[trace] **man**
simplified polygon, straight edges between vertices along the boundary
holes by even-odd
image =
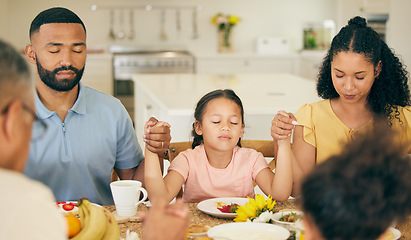
[[[53,191],[57,200],[76,200],[82,197],[86,197],[92,202],[105,205],[114,205],[109,185],[113,168],[121,179],[134,179],[143,182],[144,176],[144,157],[136,137],[131,120],[120,101],[112,97],[85,86],[80,81],[85,67],[86,55],[86,29],[81,19],[73,12],[65,8],[56,7],[48,9],[37,15],[30,25],[30,44],[26,46],[25,53],[30,62],[36,65],[37,69],[36,89],[37,89],[36,103],[37,115],[47,123],[49,130],[41,140],[31,143],[30,155],[24,173],[31,178],[39,180],[49,186]],[[145,142],[162,160],[171,140],[169,127],[154,127],[145,137]],[[154,125],[158,121],[152,117],[151,121]]]
[[[42,126],[34,113],[33,87],[29,77],[28,67],[24,59],[9,45],[0,40],[0,158],[0,183],[1,201],[0,210],[1,214],[0,223],[0,239],[67,239],[66,234],[67,228],[63,216],[57,210],[54,198],[50,190],[42,184],[25,177],[22,173],[28,156],[30,139],[40,137],[45,128],[40,129],[32,135],[31,130],[33,122]]]

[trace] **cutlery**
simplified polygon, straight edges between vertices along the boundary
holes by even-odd
[[[119,39],[123,39],[125,37],[125,33],[123,29],[124,23],[124,13],[122,10],[120,13],[120,30],[117,34],[117,36]]]
[[[110,22],[109,33],[109,37],[111,40],[115,40],[116,37],[114,31],[114,12],[113,8],[110,12]]]
[[[176,25],[177,37],[180,37],[181,29],[181,16],[180,9],[177,9],[176,12]]]
[[[133,10],[130,10],[130,16],[129,14],[130,22],[130,30],[128,34],[128,38],[129,40],[133,40],[135,38],[134,23],[134,15]]]
[[[197,22],[197,10],[195,9],[194,8],[192,17],[193,19],[192,18],[193,27],[192,38],[194,39],[198,39],[199,37]]]
[[[166,15],[164,8],[161,12],[160,19],[160,39],[164,41],[167,40],[167,36],[165,30],[165,13]]]

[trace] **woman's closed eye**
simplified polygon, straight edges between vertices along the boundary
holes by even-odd
[[[340,75],[336,74],[336,77],[339,78],[343,78],[344,76],[345,75]]]

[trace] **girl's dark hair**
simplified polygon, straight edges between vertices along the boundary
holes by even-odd
[[[207,105],[211,100],[219,98],[225,98],[231,100],[237,104],[240,109],[241,113],[241,117],[243,125],[244,127],[244,111],[243,107],[242,102],[238,96],[237,96],[233,90],[229,89],[219,89],[208,93],[201,98],[197,104],[195,109],[194,116],[195,120],[201,123],[202,121],[204,112]],[[202,135],[198,135],[195,130],[195,123],[193,123],[193,127],[192,134],[194,138],[193,141],[192,146],[193,150],[196,146],[203,144],[203,137]],[[237,144],[240,148],[241,146],[241,138],[240,138]]]
[[[346,146],[339,155],[331,157],[325,162],[319,165],[307,176],[302,185],[302,195],[299,200],[304,212],[313,222],[325,239],[351,239],[372,240],[376,239],[389,227],[406,219],[411,212],[411,173],[410,157],[406,158],[401,153],[402,149],[396,146],[386,121],[383,126],[378,128],[371,134],[356,137],[353,142]]]
[[[333,39],[329,51],[324,59],[318,76],[317,91],[319,96],[324,99],[329,99],[338,98],[339,96],[333,85],[331,73],[331,63],[336,55],[341,52],[350,52],[362,54],[376,67],[381,60],[381,73],[376,78],[368,96],[368,105],[373,113],[378,116],[386,116],[391,124],[393,117],[398,118],[399,112],[397,106],[407,106],[411,105],[410,94],[408,83],[408,77],[409,75],[404,66],[399,59],[380,37],[371,27],[367,26],[364,18],[358,16],[349,20],[348,25],[342,28],[339,32]],[[395,110],[395,114],[391,113]]]

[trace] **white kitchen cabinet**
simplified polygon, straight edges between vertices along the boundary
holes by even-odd
[[[95,53],[89,54],[88,53],[87,57],[84,74],[81,81],[85,85],[110,95],[113,95],[113,82],[112,59],[112,54]]]
[[[302,77],[316,81],[321,65],[326,54],[326,51],[304,51],[300,54],[299,63],[299,75]]]
[[[389,14],[390,10],[390,0],[338,0],[339,11],[338,13],[339,17],[337,25],[341,27],[346,25],[349,19],[355,16],[361,16],[365,17],[371,14]]]
[[[197,56],[197,73],[225,74],[242,73],[289,73],[293,74],[297,72],[298,68],[298,56],[293,54],[264,56],[262,55],[238,55],[235,54],[231,55],[207,56]]]

